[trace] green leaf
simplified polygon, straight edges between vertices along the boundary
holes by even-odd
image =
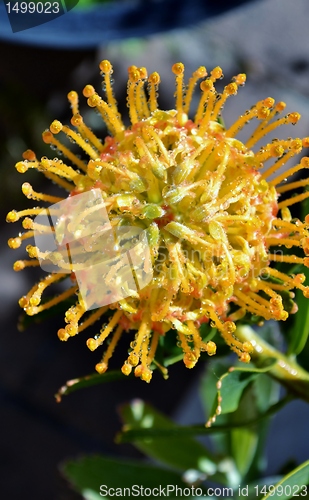
[[[240,429],[235,427],[227,437],[229,445],[229,453],[234,460],[238,471],[242,480],[242,482],[251,466],[256,453],[258,442],[258,435],[259,425],[258,424]],[[244,414],[249,418],[255,420],[259,414],[256,404],[254,390],[254,384],[251,384],[244,392],[239,403],[237,410],[228,415],[229,423],[233,424],[238,422],[242,419]]]
[[[204,410],[206,415],[210,416],[210,413],[217,395],[217,390],[216,385],[219,379],[227,370],[230,365],[227,360],[223,361],[215,357],[209,360],[206,366],[206,370],[202,377],[199,389],[199,393]]]
[[[200,397],[207,417],[205,420],[209,419],[215,412],[217,405],[217,395],[218,391],[216,385],[220,377],[226,372],[230,365],[229,360],[220,360],[213,358],[207,362],[207,368],[205,374],[202,378],[200,386]],[[228,455],[227,440],[226,434],[221,432],[212,436],[212,442],[214,443],[216,451],[224,456]],[[222,415],[220,418],[220,425],[228,425],[228,419],[226,415]],[[216,427],[213,426],[207,429],[212,430]]]
[[[268,486],[276,484],[280,479],[281,481],[281,476],[268,476],[270,477],[265,477],[248,484],[249,485],[245,484],[240,486],[234,490],[234,500],[243,500],[247,497],[249,499],[261,500],[262,494],[258,494],[265,485],[268,489]]]
[[[293,356],[287,356],[279,350],[275,348],[267,342],[256,332],[249,325],[240,325],[236,330],[235,335],[241,342],[248,341],[254,346],[254,350],[252,354],[252,359],[256,366],[263,367],[270,361],[276,360],[269,368],[268,374],[276,380],[287,387],[291,393],[309,402],[309,372],[302,368],[302,366],[295,360]]]
[[[96,6],[96,7],[101,4],[115,3],[115,0],[79,0],[77,4],[76,5],[76,9],[88,9],[93,6],[93,7]]]
[[[280,384],[267,375],[267,371],[264,375],[263,372],[255,381],[254,385],[255,387],[256,404],[260,413],[264,413],[272,405],[278,402],[280,393]]]
[[[291,498],[299,497],[300,498],[307,498],[309,491],[307,487],[309,484],[309,460],[299,466],[287,475],[280,481],[275,485],[273,489],[266,494],[261,500],[266,500],[270,498],[280,500],[288,500]]]
[[[165,488],[169,485],[174,487],[185,488],[186,486],[177,473],[155,466],[131,460],[116,460],[108,457],[100,456],[95,456],[91,457],[85,457],[78,460],[70,460],[61,465],[61,469],[64,475],[71,483],[76,490],[81,493],[86,500],[98,500],[102,498],[110,499],[115,497],[117,492],[116,488],[122,488],[122,495],[117,495],[126,498],[129,496],[129,490],[132,494],[132,488],[135,488],[136,493],[141,493],[140,488],[158,488],[160,485]],[[176,498],[171,490],[169,498]],[[109,487],[114,489],[108,492]],[[125,492],[124,488],[130,489]]]
[[[86,376],[74,379],[67,381],[65,385],[61,387],[55,395],[57,402],[61,402],[62,397],[67,395],[80,389],[87,388],[92,386],[114,381],[127,379],[120,370],[116,370],[112,371],[108,371],[103,374],[94,373]]]
[[[163,415],[149,405],[140,400],[135,400],[131,404],[125,405],[121,408],[121,416],[124,423],[123,432],[134,429],[139,430],[157,430],[164,429],[166,435],[157,437],[148,436],[134,440],[134,445],[148,456],[164,463],[176,469],[183,471],[190,469],[198,470],[222,481],[224,480],[223,474],[216,475],[217,467],[216,459],[203,445],[196,441],[192,437],[184,436],[173,436],[172,431],[180,427]],[[166,432],[171,432],[167,439]]]
[[[243,392],[250,382],[254,381],[260,374],[268,372],[274,364],[273,360],[271,359],[266,367],[257,368],[253,365],[232,367],[220,377],[217,383],[217,404],[215,407],[215,412],[214,416],[217,414],[227,414],[236,411]]]
[[[260,374],[253,383],[252,388],[254,396],[254,405],[255,409],[259,415],[266,415],[274,407],[279,410],[278,406],[283,402],[279,402],[280,394],[280,384],[275,381],[266,374]],[[259,421],[256,431],[258,435],[258,438],[255,455],[252,460],[251,465],[246,474],[246,483],[257,479],[264,473],[265,465],[265,447],[270,419],[266,418],[263,420]]]
[[[215,360],[210,363],[206,375],[203,379],[202,394],[204,404],[211,409],[208,425],[213,430],[220,426],[212,423],[217,419],[222,424],[230,428],[230,432],[212,436],[217,452],[233,458],[240,476],[238,480],[243,482],[248,473],[248,480],[250,476],[257,477],[260,467],[263,447],[259,440],[264,440],[267,422],[267,415],[280,406],[276,404],[278,400],[278,390],[274,391],[274,385],[279,386],[264,374],[271,368],[271,364],[262,368],[241,365],[227,370],[227,363],[218,362]],[[244,416],[249,425],[239,427],[244,421]],[[261,419],[262,414],[265,418]]]
[[[241,477],[245,477],[254,459],[258,443],[258,434],[256,430],[244,428],[242,429],[233,429],[231,433],[231,445],[232,457],[234,458],[236,466],[239,472]]]
[[[278,402],[280,394],[280,385],[264,373],[260,373],[256,379],[245,389],[240,401],[239,405],[236,411],[227,415],[230,424],[241,422],[244,415],[253,422],[255,419],[255,424],[240,429],[235,427],[228,436],[230,445],[230,453],[235,461],[238,470],[242,478],[242,483],[247,484],[252,480],[259,478],[264,471],[265,463],[265,457],[264,450],[269,422],[268,414],[275,408],[279,409],[282,401]],[[263,419],[259,418],[262,414],[266,417]]]
[[[236,428],[247,427],[255,424],[260,421],[262,421],[275,414],[289,402],[291,401],[292,397],[288,395],[273,405],[263,414],[253,420],[246,419],[240,422],[220,425],[216,424],[211,427],[207,427],[203,424],[199,424],[190,426],[176,426],[172,428],[136,428],[124,427],[117,437],[117,443],[131,443],[137,441],[146,439],[163,438],[168,439],[172,437],[178,438],[183,437],[205,435],[214,435],[220,433],[227,433]]]
[[[234,370],[226,373],[220,378],[221,384],[220,394],[222,399],[221,405],[221,409],[222,414],[229,413],[237,410],[240,399],[244,390],[248,385],[251,382],[256,379],[259,373],[255,371],[251,371],[250,369],[239,368],[235,368]]]
[[[309,315],[308,298],[304,297],[304,296],[301,290],[297,290],[295,294],[295,302],[298,306],[298,310],[295,316],[295,320],[291,328],[291,332],[289,345],[288,350],[288,355],[294,354],[297,355],[301,353],[305,346],[308,339],[309,331]],[[301,272],[306,275],[306,283],[309,284],[309,269],[304,267]]]
[[[308,299],[304,297],[304,296],[301,290],[296,290],[294,302],[298,305],[298,310],[295,316],[295,320],[291,323],[290,340],[288,348],[288,354],[293,354],[297,355],[301,353],[304,348],[309,336],[309,314]],[[302,202],[301,207],[301,219],[304,220],[306,215],[309,214],[309,199],[307,198]],[[309,268],[302,266],[302,270],[298,271],[306,275],[306,284],[309,284]]]

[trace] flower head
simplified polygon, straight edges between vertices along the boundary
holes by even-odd
[[[23,160],[15,166],[23,174],[30,168],[36,168],[68,192],[67,198],[95,189],[100,189],[111,225],[117,228],[137,226],[146,232],[153,271],[152,280],[143,288],[127,297],[89,313],[78,288],[74,271],[70,276],[73,285],[56,297],[41,304],[42,295],[46,287],[69,275],[65,273],[51,273],[34,286],[19,302],[28,315],[34,315],[75,294],[79,299],[65,314],[66,326],[58,331],[59,339],[66,341],[98,320],[110,308],[113,312],[96,337],[87,339],[87,347],[93,351],[110,339],[102,360],[95,367],[102,374],[123,332],[130,333],[130,351],[121,371],[127,375],[134,369],[134,374],[149,383],[158,342],[172,329],[176,330],[186,366],[192,369],[203,351],[215,355],[216,347],[213,341],[204,341],[199,331],[200,323],[207,322],[219,330],[226,342],[243,362],[250,361],[251,343],[241,343],[235,335],[235,322],[249,314],[266,319],[284,320],[298,308],[292,303],[293,289],[298,288],[309,297],[303,274],[289,275],[277,270],[272,264],[277,261],[308,266],[309,258],[308,218],[303,222],[292,217],[288,208],[309,196],[308,191],[279,201],[280,194],[308,185],[308,179],[287,183],[282,182],[296,172],[309,167],[309,158],[305,157],[295,166],[272,178],[273,174],[293,156],[309,145],[309,138],[280,140],[276,139],[254,152],[252,148],[270,132],[284,124],[296,124],[301,116],[296,112],[277,118],[285,109],[285,104],[268,97],[241,115],[229,129],[223,125],[220,117],[225,101],[245,83],[246,75],[238,74],[219,94],[215,87],[216,81],[224,76],[218,66],[208,74],[205,67],[197,68],[184,88],[184,66],[179,62],[172,67],[176,82],[175,109],[164,111],[158,108],[157,95],[160,78],[157,72],[148,76],[145,68],[129,67],[127,100],[131,125],[126,128],[119,113],[111,84],[112,67],[109,61],[101,61],[100,66],[107,100],[103,100],[90,84],[82,90],[89,106],[101,115],[110,133],[102,142],[84,122],[79,110],[77,93],[73,91],[68,94],[72,109],[71,127],[56,121],[43,134],[43,140],[61,153],[67,160],[43,158],[39,161],[31,150],[25,151]],[[35,217],[43,209],[35,208],[7,214],[7,222],[14,222],[23,217],[23,226],[27,231],[8,241],[11,248],[18,248],[22,241],[32,237],[39,225]],[[26,249],[31,260],[18,261],[13,265],[16,271],[38,264],[48,257],[39,246],[28,245]],[[35,192],[28,182],[21,187],[26,197],[50,203],[56,203],[64,199]],[[245,144],[235,137],[250,120],[257,120],[257,127]],[[190,106],[196,85],[200,80],[200,100],[191,120]],[[92,245],[99,254],[96,236],[100,222],[99,218],[93,218]],[[62,135],[80,146],[83,157],[77,155],[61,139]],[[274,251],[278,246],[301,249],[303,256]],[[92,248],[85,244],[76,256],[85,263]],[[102,293],[100,275],[94,279],[95,292],[91,309],[95,307],[96,295]],[[86,223],[86,210],[79,215],[79,232]],[[288,308],[282,299],[285,292],[290,299]],[[56,259],[65,266],[61,251]],[[111,265],[111,273],[117,274],[117,265]]]

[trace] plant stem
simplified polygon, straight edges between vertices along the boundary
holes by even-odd
[[[287,387],[295,395],[309,402],[309,373],[302,368],[295,360],[278,351],[264,340],[248,325],[241,325],[236,330],[235,335],[241,342],[251,342],[254,350],[251,356],[252,360],[257,367],[264,366],[269,360],[276,360],[276,362],[267,373]]]

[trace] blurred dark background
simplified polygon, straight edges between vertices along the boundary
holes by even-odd
[[[62,344],[55,333],[64,324],[62,315],[21,332],[16,329],[20,312],[17,301],[32,285],[39,274],[29,271],[13,273],[12,263],[25,255],[24,249],[10,250],[6,243],[8,238],[17,235],[21,227],[18,223],[9,225],[4,222],[7,211],[33,205],[21,193],[21,184],[27,180],[39,191],[52,188],[39,173],[30,171],[23,176],[14,170],[14,164],[21,159],[22,152],[29,148],[35,150],[39,156],[50,155],[50,150],[41,140],[41,134],[55,118],[68,123],[71,112],[65,96],[72,88],[80,92],[87,82],[100,89],[98,62],[104,58],[110,59],[114,66],[115,90],[121,111],[125,112],[127,66],[132,64],[147,66],[149,72],[157,71],[161,74],[160,103],[164,107],[173,108],[173,76],[169,69],[175,61],[183,61],[188,75],[200,65],[205,65],[208,69],[221,64],[227,80],[240,71],[248,74],[248,83],[237,98],[227,104],[224,116],[227,124],[257,101],[269,95],[288,102],[288,111],[300,111],[303,118],[295,130],[282,132],[284,137],[309,135],[309,36],[307,28],[309,5],[308,0],[261,0],[247,3],[225,12],[226,3],[222,1],[222,12],[216,17],[197,21],[193,15],[189,26],[159,33],[143,33],[142,37],[107,40],[83,48],[57,44],[57,49],[44,42],[18,41],[0,34],[0,152],[1,270],[0,288],[1,308],[0,396],[2,417],[0,458],[3,483],[1,487],[2,498],[18,499],[22,495],[33,499],[56,500],[79,499],[57,472],[58,464],[65,458],[87,453],[105,453],[113,455],[139,456],[132,446],[114,445],[114,438],[121,425],[115,408],[122,403],[134,398],[143,398],[170,415],[176,415],[181,422],[202,422],[203,418],[194,389],[203,371],[203,364],[190,372],[180,364],[171,368],[169,381],[164,381],[158,372],[149,386],[139,380],[126,380],[96,387],[72,394],[57,405],[53,396],[66,380],[91,373],[101,353],[91,353],[85,346],[85,335]],[[272,474],[289,459],[308,459],[308,433],[304,423],[309,416],[308,408],[302,403],[296,403],[272,427],[271,433],[278,452],[281,431],[290,434],[290,447],[275,455],[269,446],[269,469]],[[123,342],[114,357],[112,367],[120,366],[125,357],[127,344]],[[296,415],[299,434],[289,429]],[[170,22],[172,29],[173,16],[171,11]],[[163,9],[163,0],[157,7]],[[97,121],[92,124],[96,130]]]

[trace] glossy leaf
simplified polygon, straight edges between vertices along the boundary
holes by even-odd
[[[293,354],[297,355],[301,353],[305,346],[308,339],[309,331],[309,314],[308,299],[304,297],[303,293],[298,289],[295,294],[295,301],[298,307],[298,310],[295,316],[295,319],[291,328],[290,343],[289,342],[288,354]],[[306,277],[306,283],[309,283],[309,269],[304,267],[301,271]]]
[[[218,409],[220,406],[220,414],[225,414],[233,412],[237,409],[240,399],[245,388],[261,374],[269,371],[272,365],[272,360],[270,360],[269,365],[262,368],[257,368],[253,365],[232,367],[220,377],[217,383],[217,404],[215,407],[215,413],[219,413]]]
[[[228,370],[227,363],[218,362],[214,360],[210,364],[203,380],[202,391],[203,401],[207,408],[211,410],[208,422],[210,429],[214,429],[225,426],[230,428],[230,432],[212,436],[217,451],[224,455],[231,456],[235,462],[240,476],[239,481],[246,477],[257,477],[260,469],[261,459],[263,448],[260,438],[263,442],[266,435],[267,416],[280,407],[281,402],[278,404],[278,384],[265,375],[272,365],[261,368],[256,368],[251,365],[247,366],[241,365]],[[246,421],[252,425],[238,426]],[[265,418],[261,419],[262,414]]]
[[[134,439],[134,445],[148,456],[164,463],[176,469],[184,471],[188,469],[194,469],[210,475],[220,481],[225,481],[224,474],[216,474],[217,470],[217,460],[203,445],[188,436],[175,436],[172,431],[180,427],[149,405],[139,400],[135,400],[130,404],[126,405],[121,408],[121,416],[124,423],[124,433],[130,429],[143,430],[157,430],[164,429],[166,435],[153,437],[148,435],[143,438]]]
[[[290,340],[288,350],[288,354],[300,354],[304,348],[308,339],[309,333],[309,314],[308,299],[305,298],[301,290],[296,290],[295,295],[295,302],[299,308],[291,325]],[[304,220],[306,215],[309,214],[309,199],[307,198],[302,202],[301,207],[301,219]],[[306,278],[306,284],[309,284],[309,268],[303,266],[298,272],[305,274]]]
[[[109,499],[115,497],[117,492],[116,488],[121,488],[122,495],[117,495],[125,498],[129,495],[129,491],[137,493],[133,496],[141,496],[141,487],[150,489],[157,488],[161,485],[163,488],[169,486],[183,488],[187,486],[181,479],[180,475],[174,472],[155,466],[131,460],[116,460],[109,457],[99,456],[86,457],[76,460],[69,460],[62,465],[61,469],[64,475],[78,492],[87,500],[96,500],[103,498]],[[168,498],[177,498],[171,490]],[[125,492],[124,488],[130,489]]]
[[[266,500],[270,498],[274,500],[288,500],[295,497],[302,498],[308,498],[309,494],[309,460],[302,464],[292,471],[277,483],[261,500]]]
[[[55,395],[57,402],[61,402],[62,397],[67,395],[78,390],[101,384],[119,380],[126,380],[127,378],[123,376],[122,372],[120,370],[116,370],[112,371],[110,370],[103,374],[94,373],[86,376],[74,379],[67,381],[65,385],[61,387]]]
[[[234,495],[233,500],[244,500],[244,498],[259,500],[261,500],[263,495],[258,493],[262,490],[263,486],[267,488],[271,485],[275,485],[280,479],[281,481],[281,476],[268,476],[270,477],[265,477],[248,484],[242,485],[234,489]]]
[[[259,432],[262,426],[265,422],[258,422],[250,427],[238,428],[234,428],[226,437],[228,441],[228,451],[235,463],[241,479],[242,484],[253,463],[256,454],[259,438]],[[256,419],[259,415],[259,411],[256,404],[254,382],[244,391],[238,407],[236,411],[228,415],[229,423],[233,424],[239,422],[243,417],[243,415],[252,420]]]
[[[262,421],[275,414],[287,404],[292,398],[289,396],[283,398],[275,404],[270,407],[266,412],[253,420],[245,419],[237,423],[225,424],[216,424],[210,427],[207,427],[203,424],[188,426],[176,426],[172,428],[139,428],[123,427],[122,432],[117,435],[117,443],[130,443],[145,439],[164,438],[166,439],[172,437],[176,438],[192,436],[207,435],[215,435],[221,433],[228,433],[233,429],[247,427],[255,424],[260,421]]]
[[[308,299],[304,297],[304,296],[301,290],[296,290],[295,295],[295,303],[297,304],[298,310],[293,319],[294,321],[291,322],[290,333],[290,339],[288,349],[288,354],[292,354],[296,355],[300,354],[303,350],[305,346],[308,339],[309,333],[309,314]],[[304,267],[299,271],[306,276],[306,283],[309,283],[309,268]]]
[[[277,407],[279,412],[278,406],[282,403],[290,401],[289,397],[284,400],[279,401],[280,395],[280,384],[275,381],[266,374],[260,374],[254,382],[252,386],[252,390],[254,397],[254,407],[256,412],[260,415],[266,415],[272,408]],[[256,481],[263,474],[265,467],[265,445],[267,438],[270,420],[268,417],[258,422],[258,426],[256,428],[256,433],[258,436],[258,440],[256,446],[256,451],[251,463],[250,468],[248,468],[246,475],[246,483],[254,480]]]
[[[232,456],[235,460],[236,465],[241,477],[244,477],[248,471],[253,461],[256,452],[258,441],[258,433],[256,430],[245,428],[241,429],[233,429],[231,433],[231,442]]]

